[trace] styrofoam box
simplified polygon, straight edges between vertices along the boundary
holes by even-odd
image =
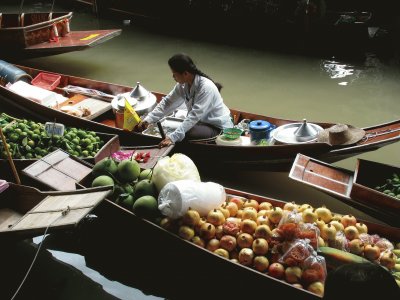
[[[52,107],[56,106],[57,102],[60,102],[66,99],[65,97],[54,92],[45,89],[40,87],[34,86],[23,81],[17,81],[10,86],[9,89],[14,92],[22,96],[39,103],[43,105]]]

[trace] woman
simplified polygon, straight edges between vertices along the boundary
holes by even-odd
[[[161,100],[161,102],[145,117],[143,121],[138,124],[137,128],[140,132],[147,128],[150,123],[155,123],[164,117],[170,114],[185,102],[188,112],[186,117],[177,129],[160,142],[159,146],[164,147],[183,140],[189,140],[209,138],[214,137],[220,133],[222,129],[233,127],[229,109],[224,103],[219,91],[221,87],[219,84],[215,83],[205,74],[198,69],[190,57],[185,54],[176,54],[169,59],[168,63],[174,79],[177,83],[171,92]]]

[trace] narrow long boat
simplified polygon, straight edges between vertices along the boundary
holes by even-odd
[[[400,120],[395,120],[390,122],[369,127],[363,128],[366,132],[365,138],[355,144],[346,146],[332,146],[326,143],[315,142],[291,144],[276,144],[268,146],[241,145],[236,146],[216,144],[215,139],[177,143],[174,151],[183,153],[189,156],[200,166],[207,165],[239,167],[243,169],[256,169],[276,171],[289,170],[297,152],[323,159],[324,161],[331,162],[337,161],[366,152],[376,150],[382,147],[400,141]],[[74,116],[53,108],[44,106],[0,85],[0,104],[12,107],[31,116],[44,120],[55,120],[68,126],[73,126],[100,132],[118,134],[122,145],[126,146],[143,145],[154,145],[159,143],[162,138],[139,133],[126,131],[116,127],[116,119],[110,103],[108,108],[94,118],[83,118]],[[69,85],[92,89],[111,95],[111,99],[117,95],[130,92],[132,87],[108,83],[84,78],[48,72],[61,76],[60,82],[54,91],[64,95],[64,87]],[[299,124],[300,120],[292,120],[282,119],[231,109],[235,125],[244,120],[265,120],[274,125],[279,126],[294,123]],[[42,70],[21,66],[17,66],[33,78],[37,76]],[[331,123],[314,122],[322,128],[327,128],[335,124]],[[153,92],[159,102],[165,94],[157,92]],[[68,94],[72,99],[75,94]],[[112,102],[109,98],[102,100]]]
[[[234,251],[229,259],[218,255],[205,247],[180,237],[178,233],[179,221],[170,227],[167,223],[159,222],[142,218],[112,201],[105,200],[91,214],[96,217],[86,227],[82,226],[82,231],[79,236],[74,235],[73,239],[82,241],[83,245],[80,249],[88,264],[109,278],[129,284],[139,285],[151,282],[160,282],[160,286],[166,287],[161,296],[177,299],[185,299],[190,292],[195,290],[196,294],[190,297],[194,299],[204,299],[208,296],[223,296],[234,299],[240,299],[246,296],[252,298],[267,294],[278,295],[284,298],[294,297],[298,299],[321,299],[316,294],[305,289],[297,287],[285,281],[274,277],[266,271],[257,271],[252,264],[245,264],[231,259],[235,257]],[[289,210],[290,206],[294,204],[225,187],[228,202],[235,198],[244,201],[251,199],[253,205],[268,202],[276,209]],[[368,232],[387,239],[395,245],[400,239],[400,229],[386,225],[357,220],[368,226]],[[337,264],[349,263],[339,257],[337,261],[327,253],[327,264],[333,262]],[[269,253],[266,254],[271,264],[279,260]],[[272,248],[276,237],[279,241],[279,236],[271,236],[268,240]],[[275,224],[270,223],[271,228],[280,228],[275,220]],[[178,284],[180,289],[171,289],[171,284]],[[137,278],[131,274],[141,269]],[[128,275],[126,279],[121,279],[124,274]],[[207,242],[211,238],[203,238]],[[203,235],[197,231],[199,236]]]
[[[376,217],[389,224],[400,227],[400,222],[399,218],[400,210],[400,200],[397,196],[397,187],[394,194],[389,194],[389,184],[386,195],[383,191],[376,190],[376,187],[386,184],[387,180],[392,180],[393,174],[400,174],[400,168],[398,167],[362,159],[358,159],[354,172],[343,168],[337,167],[313,158],[298,153],[289,174],[290,178],[310,186],[336,198],[345,203]],[[400,186],[400,181],[394,182],[394,187]]]
[[[69,229],[76,226],[87,214],[111,193],[111,187],[106,187],[66,191],[42,192],[35,188],[27,186],[19,185],[1,180],[0,205],[0,238],[17,236],[21,238],[33,237],[48,230],[49,233],[57,229]]]
[[[29,56],[42,56],[58,54],[74,51],[83,50],[99,45],[116,36],[120,35],[121,29],[94,30],[80,31],[70,31],[70,24],[73,13],[71,12],[9,13],[4,13],[0,12],[0,39],[2,46],[0,50],[2,57],[14,57],[18,55]]]

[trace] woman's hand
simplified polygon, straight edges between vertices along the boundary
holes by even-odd
[[[141,132],[146,129],[147,129],[147,128],[149,125],[150,124],[146,121],[142,121],[138,123],[136,127],[136,131]]]
[[[160,148],[166,147],[174,143],[168,138],[166,138],[160,142],[158,146]]]

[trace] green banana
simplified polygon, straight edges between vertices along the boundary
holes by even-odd
[[[391,251],[398,257],[400,257],[400,249],[394,249],[392,250]]]
[[[327,267],[331,269],[335,269],[341,265],[351,263],[371,263],[370,261],[360,256],[347,252],[337,249],[330,247],[319,247],[318,252],[318,254],[322,255],[325,259]]]

